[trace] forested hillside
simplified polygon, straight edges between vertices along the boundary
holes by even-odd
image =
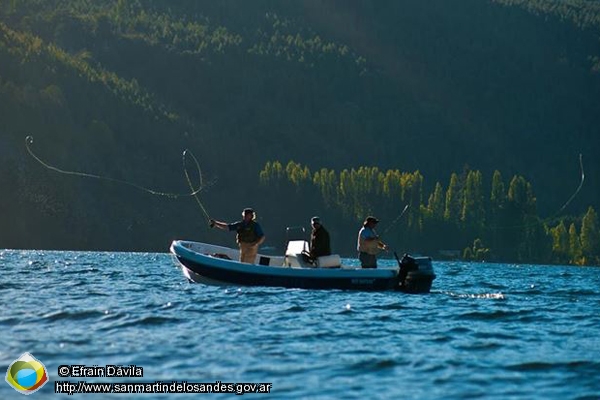
[[[599,112],[600,76],[600,8],[597,1],[499,0],[361,2],[357,1],[242,1],[0,0],[0,242],[0,248],[36,248],[164,251],[176,236],[232,244],[233,236],[212,231],[194,198],[157,196],[112,181],[62,174],[44,167],[26,152],[25,136],[35,137],[31,149],[54,167],[122,180],[164,192],[189,192],[181,161],[182,150],[189,148],[201,163],[205,185],[199,200],[215,219],[235,220],[246,205],[256,207],[271,246],[282,246],[285,226],[308,225],[308,217],[318,213],[330,218],[335,247],[349,255],[364,211],[394,219],[404,207],[405,198],[379,199],[375,208],[348,212],[346,203],[329,203],[317,186],[295,187],[259,179],[267,163],[295,161],[313,173],[322,169],[337,173],[361,168],[421,175],[423,199],[412,203],[411,212],[427,207],[427,198],[440,183],[445,194],[455,173],[458,196],[463,199],[470,171],[481,173],[482,194],[488,202],[495,170],[502,175],[507,189],[515,175],[534,187],[536,225],[547,235],[561,222],[581,239],[584,216],[600,208]],[[405,215],[387,233],[401,247],[415,251],[462,250],[481,238],[495,259],[544,260],[529,251],[509,251],[508,241],[495,247],[485,232],[462,231],[458,236],[447,226],[431,224],[419,234],[412,232]],[[579,255],[552,258],[552,262],[594,263],[594,257]],[[585,183],[567,208],[560,209],[581,184],[580,153],[585,167]]]

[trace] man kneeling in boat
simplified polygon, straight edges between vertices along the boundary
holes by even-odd
[[[259,246],[264,242],[265,236],[259,224],[255,221],[256,217],[256,214],[252,208],[245,208],[242,213],[243,220],[232,223],[227,223],[211,219],[211,227],[215,226],[218,228],[223,230],[236,231],[237,233],[236,239],[240,249],[240,261],[253,264],[255,261],[258,251]]]

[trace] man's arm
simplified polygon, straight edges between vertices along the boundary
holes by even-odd
[[[229,224],[225,222],[219,221],[212,219],[210,221],[210,226],[213,227],[213,226],[218,228],[222,230],[229,230]]]

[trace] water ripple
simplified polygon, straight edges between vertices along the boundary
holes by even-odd
[[[569,362],[557,362],[553,363],[547,362],[525,362],[506,366],[505,368],[509,370],[522,372],[520,371],[556,371],[556,369],[562,369],[571,371],[576,370],[600,371],[600,363],[588,361],[571,361]]]
[[[396,360],[390,359],[371,359],[367,360],[362,360],[355,363],[350,367],[356,371],[367,372],[375,372],[382,371],[388,369],[392,369],[400,365]]]
[[[188,283],[167,254],[30,251],[1,250],[3,278],[0,284],[0,300],[5,306],[0,316],[4,347],[0,351],[0,364],[6,367],[26,350],[41,360],[54,378],[58,365],[69,363],[87,365],[137,365],[144,368],[144,381],[241,382],[273,382],[273,398],[370,398],[457,399],[468,398],[579,399],[596,398],[600,391],[597,375],[600,365],[597,360],[600,295],[600,274],[596,268],[435,262],[437,278],[431,295],[414,296],[396,292],[371,292],[291,290],[278,288],[214,287]],[[0,398],[13,398],[14,394],[8,385],[0,385]],[[146,394],[147,400],[162,399],[166,396]],[[49,385],[41,390],[49,397],[54,389]],[[105,397],[90,395],[91,400]]]
[[[100,317],[100,316],[104,316],[102,312],[95,310],[66,311],[60,311],[52,312],[41,316],[40,318],[48,321],[71,320],[81,320]]]

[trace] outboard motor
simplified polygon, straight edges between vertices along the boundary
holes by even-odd
[[[399,276],[399,285],[397,289],[406,293],[429,293],[432,285],[432,281],[436,278],[432,265],[432,261],[430,257],[413,257],[407,254],[404,255],[400,261],[397,255],[398,254],[394,253],[400,267]]]

